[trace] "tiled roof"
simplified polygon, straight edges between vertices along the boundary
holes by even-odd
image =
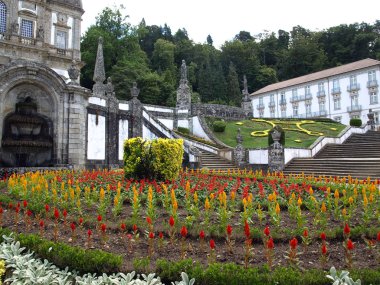
[[[280,89],[288,88],[288,87],[307,83],[305,82],[309,82],[322,79],[328,77],[334,76],[356,70],[378,65],[380,65],[380,61],[375,60],[369,58],[340,66],[324,70],[306,75],[288,80],[272,84],[265,87],[249,95],[253,96],[273,91]]]

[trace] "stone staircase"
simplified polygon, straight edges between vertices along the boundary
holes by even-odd
[[[202,150],[200,152],[200,159],[201,163],[200,167],[203,168],[207,168],[211,170],[225,170],[225,171],[229,169],[231,170],[238,169],[236,165],[235,165],[230,161],[222,158],[216,154]]]
[[[350,176],[361,179],[365,179],[368,177],[380,179],[380,132],[369,131],[364,134],[354,134],[347,139],[344,144],[327,144],[314,158],[304,159],[293,159],[286,167],[284,171],[285,174],[296,173],[314,174],[316,176],[322,175],[331,176]]]

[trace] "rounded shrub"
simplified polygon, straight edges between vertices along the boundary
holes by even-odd
[[[273,133],[275,129],[281,133],[281,137],[279,142],[283,145],[285,145],[285,131],[279,126],[277,125],[269,131],[268,138],[268,146],[272,145],[274,142],[273,138],[272,137],[272,133]]]
[[[357,127],[361,127],[362,123],[362,120],[359,118],[351,118],[350,121],[350,126]]]
[[[213,126],[214,133],[215,132],[224,132],[226,127],[226,122],[222,121],[214,121],[212,126]]]

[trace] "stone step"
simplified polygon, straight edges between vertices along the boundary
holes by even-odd
[[[220,157],[217,155],[213,153],[207,152],[202,150],[201,153],[201,168],[206,168],[214,170],[218,170],[220,169],[224,171],[228,171],[228,169],[237,169],[235,165],[232,162]]]

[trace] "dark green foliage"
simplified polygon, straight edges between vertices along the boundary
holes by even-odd
[[[183,127],[178,127],[178,132],[185,134],[189,134],[190,132],[191,131],[187,128]]]
[[[240,106],[241,102],[241,99],[242,95],[239,86],[238,76],[235,67],[232,62],[230,62],[228,75],[227,78],[227,87],[228,103],[231,105],[236,106]]]
[[[195,278],[197,285],[264,285],[272,285],[276,284],[287,285],[324,285],[331,284],[326,277],[328,272],[317,269],[302,271],[298,269],[290,267],[276,267],[270,272],[267,266],[257,267],[252,267],[245,270],[243,266],[232,263],[215,263],[210,265],[205,268],[201,265],[189,259],[177,262],[171,262],[160,258],[156,263],[157,268],[156,272],[166,285],[175,280],[179,280],[180,272],[186,272],[190,278]],[[350,276],[355,280],[360,278],[363,284],[377,284],[380,279],[380,269],[354,269],[350,272]]]
[[[224,132],[224,131],[226,127],[226,122],[222,121],[214,121],[212,127],[213,125],[213,130],[216,132]]]
[[[274,128],[269,131],[268,140],[268,144],[269,146],[274,143],[273,139],[271,134],[272,134],[275,129],[280,132],[281,132],[281,137],[279,142],[284,146],[285,146],[285,132],[281,127],[276,125]]]
[[[96,273],[100,274],[105,273],[114,273],[120,271],[122,263],[122,258],[121,256],[109,253],[99,250],[87,250],[77,247],[73,247],[61,242],[54,242],[44,239],[37,235],[31,234],[16,234],[15,237],[22,247],[25,247],[29,250],[34,251],[37,256],[42,259],[46,259],[61,268],[69,267],[72,270],[76,270],[82,274],[89,273]],[[7,229],[0,229],[1,236],[5,235],[9,236],[11,232]]]
[[[362,123],[362,120],[359,118],[351,118],[350,121],[350,126],[357,127],[361,127]]]

